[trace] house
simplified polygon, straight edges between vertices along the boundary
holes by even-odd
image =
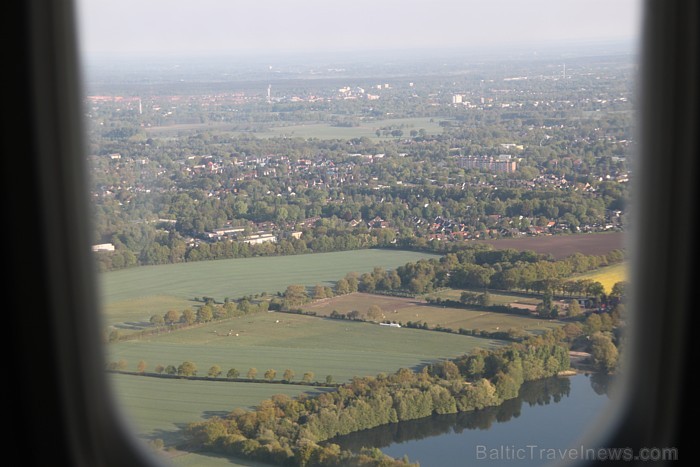
[[[369,228],[385,228],[389,227],[389,222],[384,220],[380,216],[376,216],[374,219],[370,220],[367,224]]]
[[[534,236],[544,234],[547,230],[546,228],[537,226],[530,226],[528,229],[529,234]]]

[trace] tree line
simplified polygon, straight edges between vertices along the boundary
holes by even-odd
[[[198,376],[198,368],[195,362],[187,360],[176,366],[172,364],[167,365],[159,364],[155,365],[152,372],[147,372],[148,365],[143,359],[137,363],[135,372],[128,371],[128,362],[122,359],[106,363],[106,369],[110,371],[117,371],[125,373],[144,375],[154,375],[175,377],[209,379],[216,379],[224,375],[222,367],[217,364],[212,365],[207,371],[205,376]],[[239,382],[255,382],[259,381],[272,382],[280,382],[290,384],[299,384],[317,386],[335,386],[333,375],[327,375],[323,381],[318,381],[313,371],[305,371],[300,379],[295,382],[296,374],[293,369],[286,368],[278,379],[278,372],[271,368],[266,370],[263,374],[263,378],[259,380],[259,370],[251,366],[244,375],[237,368],[229,368],[224,377],[228,380]]]

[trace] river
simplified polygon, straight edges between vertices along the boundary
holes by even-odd
[[[500,406],[473,412],[435,416],[383,426],[330,440],[346,449],[358,450],[363,446],[380,448],[384,453],[396,458],[407,456],[410,461],[420,463],[421,467],[462,467],[466,465],[500,465],[537,466],[547,464],[556,449],[581,448],[577,441],[610,403],[611,380],[607,376],[578,374],[574,376],[552,378],[524,383],[517,398],[507,401]]]

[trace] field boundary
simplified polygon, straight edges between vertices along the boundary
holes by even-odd
[[[123,370],[106,369],[105,371],[109,373],[150,378],[168,379],[177,380],[205,381],[231,383],[247,383],[266,384],[291,385],[313,387],[320,387],[335,388],[340,387],[343,383],[329,383],[316,381],[314,382],[292,381],[259,379],[241,378],[229,378],[227,377],[217,378],[206,376],[191,376],[163,374],[151,372],[139,372]]]

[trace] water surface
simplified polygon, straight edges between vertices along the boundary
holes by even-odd
[[[550,378],[524,384],[517,398],[505,402],[501,406],[473,412],[435,416],[383,426],[337,438],[331,441],[347,449],[358,450],[363,446],[380,448],[384,453],[396,458],[407,456],[413,462],[418,461],[422,467],[462,467],[466,465],[502,465],[535,466],[548,464],[554,450],[581,446],[577,441],[602,412],[611,401],[608,396],[610,381],[605,375],[580,375],[570,377]]]

